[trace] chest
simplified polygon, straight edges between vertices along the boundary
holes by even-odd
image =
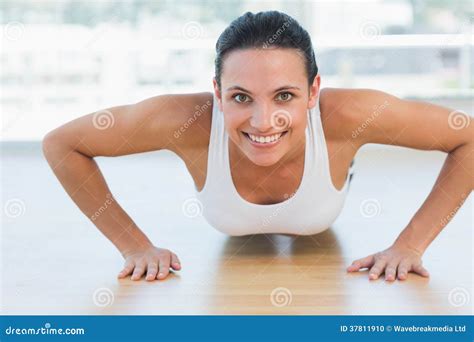
[[[242,198],[249,202],[259,204],[272,204],[284,201],[298,190],[303,177],[304,167],[304,157],[291,165],[283,165],[274,168],[268,172],[264,173],[249,172],[245,166],[240,166],[230,158],[231,172],[232,180],[237,191]],[[327,146],[331,180],[337,189],[342,189],[347,176],[350,164],[355,154],[355,153],[348,143],[328,139],[326,142]],[[196,187],[199,192],[204,186],[207,173],[207,158],[208,152],[207,147],[190,153],[184,158],[186,166],[195,183]]]

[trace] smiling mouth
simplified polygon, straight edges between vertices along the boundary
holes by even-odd
[[[261,136],[255,135],[245,132],[242,131],[243,134],[252,144],[257,145],[273,145],[281,141],[288,131],[285,131],[277,133],[272,135],[266,136]]]

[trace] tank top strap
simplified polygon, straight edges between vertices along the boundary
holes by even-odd
[[[317,102],[315,106],[311,111],[311,117],[310,119],[313,132],[314,131],[315,136],[314,138],[317,146],[316,153],[320,156],[316,158],[319,164],[316,168],[317,171],[324,180],[324,183],[334,192],[339,195],[343,195],[347,187],[348,183],[348,179],[346,179],[346,182],[341,190],[336,189],[332,181],[329,158],[329,153],[328,146],[324,131],[323,126],[320,104],[320,95],[318,95]]]
[[[215,188],[215,183],[222,179],[223,175],[222,171],[225,166],[225,158],[224,160],[225,152],[225,133],[224,120],[218,106],[218,99],[213,92],[213,99],[211,119],[210,138],[209,136],[208,154],[206,178],[204,186],[200,192],[198,192],[198,196],[202,196],[209,188]]]

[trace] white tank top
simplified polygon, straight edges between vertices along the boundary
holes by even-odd
[[[352,165],[342,189],[338,191],[333,185],[330,174],[327,148],[320,116],[319,96],[315,107],[308,111],[308,124],[305,131],[306,139],[304,170],[300,185],[294,194],[282,202],[274,204],[257,204],[249,202],[240,196],[234,185],[231,174],[229,159],[229,137],[224,125],[224,119],[223,114],[219,109],[215,95],[213,96],[212,120],[208,152],[207,173],[204,187],[199,193],[195,187],[197,198],[202,206],[202,213],[208,223],[216,229],[226,234],[235,236],[264,233],[278,233],[304,235],[316,234],[325,230],[332,224],[342,210],[345,201],[349,180],[352,173]]]

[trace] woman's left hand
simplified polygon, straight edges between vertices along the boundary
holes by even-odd
[[[392,246],[385,250],[354,261],[347,269],[348,272],[354,272],[358,271],[362,268],[370,268],[369,275],[369,279],[377,279],[384,271],[385,275],[385,280],[390,281],[394,281],[398,277],[399,280],[404,280],[408,277],[408,272],[413,272],[425,277],[429,277],[428,271],[422,266],[421,253],[409,247],[402,243],[394,243]]]

